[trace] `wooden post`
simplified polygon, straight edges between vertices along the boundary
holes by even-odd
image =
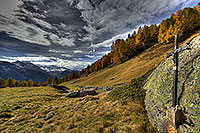
[[[179,34],[177,33],[175,33],[175,40],[174,47],[175,45],[174,50],[174,54],[173,58],[174,62],[174,69],[173,67],[174,73],[173,88],[173,106],[174,108],[177,104],[177,95],[178,81],[178,40]]]
[[[169,123],[173,126],[175,130],[178,129],[179,125],[180,125],[188,119],[184,113],[184,108],[181,106],[176,103],[178,103],[177,98],[178,82],[178,53],[183,51],[187,49],[189,49],[188,48],[190,44],[188,43],[184,46],[180,48],[178,48],[178,40],[179,34],[177,33],[175,33],[175,38],[174,49],[175,50],[170,53],[167,53],[166,57],[169,58],[171,56],[173,56],[174,65],[173,68],[174,73],[173,76],[173,96],[172,105],[169,105],[167,108],[167,116]]]

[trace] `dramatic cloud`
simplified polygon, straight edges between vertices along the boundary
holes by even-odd
[[[128,34],[133,32],[139,25],[148,24],[157,24],[174,12],[185,7],[191,7],[195,5],[200,1],[196,0],[138,0],[63,0],[57,1],[53,0],[1,0],[0,5],[0,49],[1,47],[0,59],[7,60],[2,57],[15,57],[20,60],[28,60],[36,63],[32,57],[37,57],[34,59],[43,58],[37,62],[37,64],[44,65],[49,65],[62,66],[73,69],[78,65],[83,66],[86,64],[93,62],[103,55],[109,52],[111,43],[118,38],[126,38]],[[54,62],[51,62],[52,57],[56,58]],[[8,60],[12,60],[14,58],[7,58]],[[29,56],[31,55],[37,55],[35,56]],[[46,58],[44,62],[44,58]]]

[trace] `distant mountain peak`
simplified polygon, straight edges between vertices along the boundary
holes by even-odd
[[[35,65],[34,64],[30,62],[22,61],[17,60],[16,62],[12,62],[12,64],[14,64],[18,66],[19,67],[29,69],[33,69],[39,71],[43,71],[39,66]]]
[[[42,82],[46,81],[48,77],[52,77],[51,74],[43,70],[39,67],[30,62],[26,62],[18,61],[10,63],[11,62],[0,61],[0,77],[4,79],[8,79],[10,77],[16,80],[20,80],[20,81],[24,80],[26,81],[30,80]]]
[[[58,67],[53,65],[51,66],[38,66],[30,62],[22,61],[18,61],[20,60],[13,62],[12,63],[4,61],[0,61],[0,77],[6,80],[10,77],[16,80],[20,80],[20,81],[24,80],[26,81],[30,80],[35,81],[44,82],[50,77],[52,78],[56,76],[59,78],[65,77],[67,72],[69,74],[76,71],[81,70],[82,67],[76,67],[76,69],[72,70],[68,69],[64,67]]]

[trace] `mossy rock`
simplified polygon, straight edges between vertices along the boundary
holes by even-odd
[[[192,127],[185,124],[179,127],[179,132],[200,132],[200,35],[191,41],[191,49],[183,51],[184,52],[179,53],[179,65],[178,70],[179,68],[178,77],[178,103],[186,108],[188,118],[190,118],[195,125]],[[149,77],[145,85],[144,84],[144,89],[146,89],[146,93],[145,102],[147,112],[151,122],[155,126],[159,132],[162,132],[166,126],[166,119],[167,121],[166,114],[167,106],[172,103],[173,76],[173,57],[171,57],[160,63],[160,64]]]

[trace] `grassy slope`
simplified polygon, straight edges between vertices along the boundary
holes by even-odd
[[[63,84],[68,86],[71,85],[93,86],[114,86],[118,84],[122,84],[128,82],[130,82],[131,79],[137,78],[143,75],[150,70],[156,67],[161,61],[165,59],[165,53],[171,48],[173,44],[166,45],[162,45],[156,44],[156,45],[147,50],[138,56],[137,56],[130,60],[124,63],[110,68],[106,68],[102,70],[92,73],[87,76],[84,76],[78,79],[76,79],[65,83]],[[114,80],[109,80],[112,78],[114,78]]]
[[[166,59],[166,53],[173,51],[173,43],[165,45],[163,45],[157,44],[150,48],[146,50],[137,56],[130,60],[124,63],[110,68],[106,68],[96,72],[92,73],[87,76],[82,76],[81,78],[72,80],[68,82],[64,83],[64,85],[70,86],[74,85],[89,86],[102,86],[100,87],[107,86],[114,86],[120,84],[126,83],[131,81],[131,79],[138,78],[154,68],[162,61]],[[186,41],[187,42],[199,34],[199,30],[198,33],[195,34],[189,38],[185,41],[179,44],[179,46],[184,46]],[[114,81],[109,79],[114,78]]]
[[[23,87],[25,88],[8,88],[0,89],[0,128],[0,132],[104,132],[110,132],[114,131],[119,132],[144,132],[148,130],[153,130],[149,122],[144,108],[143,103],[137,100],[128,101],[125,103],[118,100],[114,100],[107,98],[108,92],[103,92],[96,96],[87,96],[83,98],[79,98],[69,99],[65,97],[65,94],[60,93],[53,88],[49,87],[43,87],[29,88]]]

